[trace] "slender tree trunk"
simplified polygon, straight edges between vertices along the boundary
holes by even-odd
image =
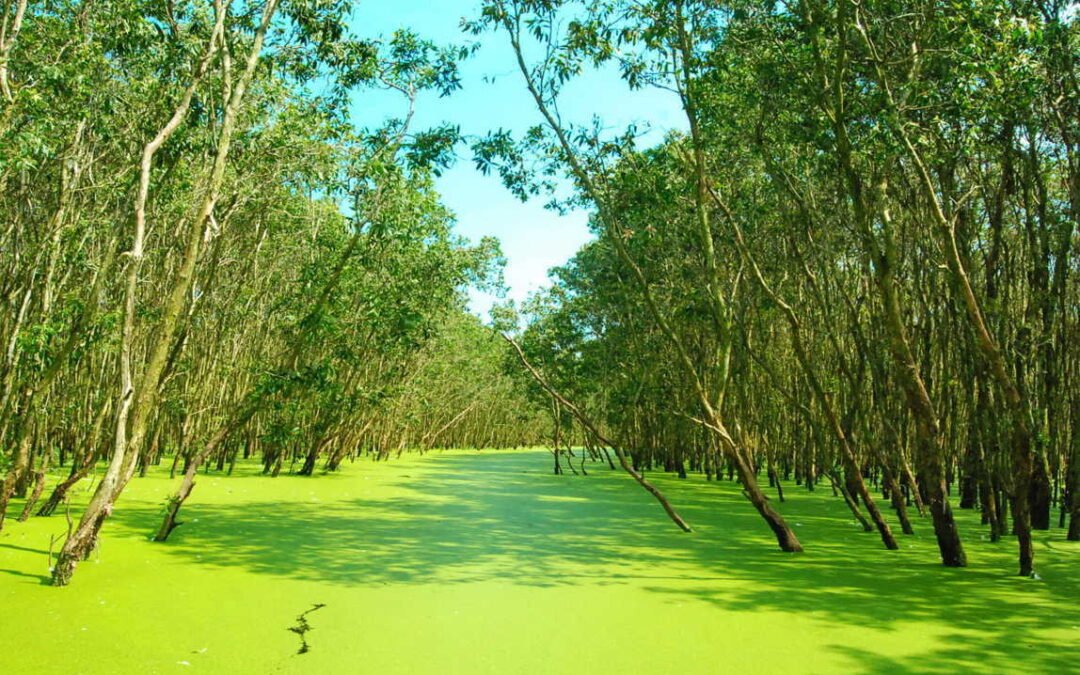
[[[573,415],[577,418],[586,432],[591,433],[598,442],[611,448],[615,452],[621,466],[639,485],[653,496],[660,504],[671,520],[682,530],[686,532],[692,531],[689,525],[674,509],[663,494],[630,465],[623,450],[617,445],[606,439],[589,419],[572,403],[552,388],[538,370],[530,364],[520,346],[511,338],[503,333],[502,337],[513,347],[522,363],[538,384]]]
[[[0,530],[2,532],[10,501],[16,493],[16,487],[20,478],[30,467],[31,436],[26,431],[24,424],[17,422],[18,433],[15,434],[17,442],[17,449],[14,460],[0,487]]]
[[[883,465],[884,479],[886,489],[891,498],[891,503],[901,524],[902,532],[906,535],[914,535],[914,530],[910,520],[902,491],[899,483],[895,475],[888,465]]]
[[[48,465],[48,458],[45,458],[42,465],[33,475],[33,487],[21,513],[18,519],[19,522],[24,522],[29,519],[44,489]]]
[[[142,378],[137,388],[131,371],[131,361],[140,263],[144,254],[145,224],[153,157],[184,121],[195,93],[223,39],[227,3],[215,0],[215,25],[191,81],[172,117],[143,150],[140,171],[139,189],[135,205],[135,231],[125,282],[125,307],[121,346],[121,393],[113,457],[106,472],[74,532],[68,537],[54,565],[52,579],[54,586],[68,585],[79,561],[86,559],[95,545],[100,528],[112,511],[114,502],[133,475],[145,435],[147,424],[157,404],[160,380],[175,338],[192,283],[206,224],[214,208],[223,179],[231,138],[244,94],[261,53],[263,40],[277,6],[277,0],[267,0],[242,75],[237,82],[225,107],[210,179],[201,197],[197,213],[190,224],[182,261],[167,296],[155,339],[149,351]]]

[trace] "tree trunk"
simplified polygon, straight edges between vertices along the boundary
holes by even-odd
[[[17,423],[20,433],[16,433],[17,449],[15,458],[0,487],[0,531],[2,531],[11,499],[15,496],[17,484],[21,476],[28,470],[30,462],[31,436],[26,432],[24,423]]]
[[[914,535],[914,530],[910,520],[902,491],[894,473],[893,473],[886,463],[883,467],[885,486],[891,498],[891,502],[894,509],[901,524],[902,531],[906,535]]]
[[[33,488],[18,519],[19,522],[24,522],[28,520],[32,512],[44,489],[46,477],[46,467],[44,466],[34,473]]]

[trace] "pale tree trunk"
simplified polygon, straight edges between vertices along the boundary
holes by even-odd
[[[199,219],[192,223],[185,257],[166,304],[138,391],[134,387],[132,365],[139,273],[144,253],[146,229],[146,205],[148,200],[153,157],[185,120],[196,90],[207,73],[223,35],[227,5],[215,0],[216,23],[189,85],[169,121],[143,149],[138,194],[136,199],[134,236],[125,277],[125,298],[120,357],[121,385],[113,450],[111,461],[78,525],[65,542],[53,569],[52,583],[59,586],[68,584],[78,563],[88,557],[95,544],[98,531],[112,510],[114,502],[129,479],[141,446],[146,424],[156,403],[159,377],[172,342],[194,270],[203,223],[212,208],[217,187],[212,178]],[[227,150],[231,125],[227,111],[214,168],[214,177],[219,176],[218,166]],[[261,50],[261,39],[256,44]]]
[[[13,95],[10,87],[9,76],[9,61],[11,52],[22,25],[29,0],[16,0],[13,13],[8,1],[4,0],[2,17],[0,17],[0,94],[7,103],[13,102]]]
[[[246,404],[225,422],[199,452],[195,453],[185,470],[185,474],[177,491],[170,497],[165,516],[154,537],[155,541],[163,542],[180,523],[177,519],[182,506],[190,496],[195,484],[194,479],[201,464],[236,431],[243,427],[258,411],[265,402],[264,396],[251,389],[245,394]],[[339,255],[311,310],[307,313],[307,319],[318,317],[326,306],[338,285],[348,264],[356,254],[362,239],[362,230],[357,229]],[[281,369],[297,370],[304,346],[302,340],[295,340],[281,355]],[[400,133],[392,142],[383,148],[384,152],[397,153],[406,134],[412,119],[412,107],[415,102],[415,96],[410,94],[410,112],[403,124]],[[285,451],[280,448],[270,474],[275,477],[280,473]],[[260,37],[265,31],[276,0],[271,0],[266,7]],[[250,77],[260,40],[256,42],[244,77]],[[242,86],[232,92],[242,95]],[[271,470],[268,464],[265,470]]]

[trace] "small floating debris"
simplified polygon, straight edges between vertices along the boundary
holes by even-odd
[[[296,625],[288,628],[289,631],[298,635],[301,641],[301,646],[296,654],[305,654],[310,650],[310,646],[306,639],[306,633],[313,629],[307,619],[308,615],[326,606],[324,603],[317,603],[297,617]]]

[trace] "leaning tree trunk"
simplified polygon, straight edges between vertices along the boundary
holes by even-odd
[[[890,497],[893,508],[901,524],[902,532],[906,535],[914,535],[914,530],[909,517],[902,490],[895,474],[887,464],[883,464],[883,478],[886,489]]]
[[[183,256],[167,296],[141,379],[136,388],[131,367],[139,267],[144,254],[146,207],[149,197],[151,171],[154,156],[184,121],[197,88],[208,71],[224,31],[226,10],[219,1],[215,6],[215,22],[211,35],[190,82],[170,119],[143,149],[140,166],[139,188],[135,204],[135,232],[125,280],[125,307],[121,346],[121,398],[113,458],[77,528],[65,543],[53,568],[53,585],[61,586],[68,584],[79,562],[87,558],[96,543],[98,534],[121,492],[133,475],[148,423],[158,401],[158,386],[181,321],[181,315],[187,302],[206,228],[218,199],[223,180],[232,137],[243,98],[260,56],[264,38],[277,7],[277,0],[267,0],[241,75],[236,82],[225,105],[209,180],[201,192],[196,213],[188,227]]]
[[[568,410],[582,425],[586,432],[591,434],[600,443],[613,449],[623,470],[631,476],[638,484],[652,495],[661,505],[667,515],[679,528],[686,532],[692,531],[689,525],[675,510],[665,496],[640,473],[631,466],[622,447],[606,439],[588,417],[576,406],[554,389],[550,385],[540,372],[528,361],[520,345],[507,335],[501,335],[514,349],[523,365],[538,384],[560,404]]]
[[[749,462],[739,453],[733,452],[732,457],[736,471],[747,497],[759,514],[766,522],[772,531],[781,550],[790,553],[798,553],[803,551],[803,547],[794,532],[779,513],[771,505],[767,497],[758,484],[755,473]]]
[[[884,301],[890,351],[897,364],[897,372],[903,387],[908,406],[915,418],[916,442],[916,463],[919,469],[919,484],[924,488],[943,564],[952,567],[966,567],[967,560],[947,495],[939,425],[934,407],[911,349],[901,317],[899,297],[892,265],[892,255],[887,252],[894,245],[890,240],[885,243],[886,250],[875,261],[875,278]]]
[[[33,487],[24,505],[24,507],[18,519],[19,522],[26,522],[30,517],[44,489],[46,474],[44,468],[34,472]]]
[[[191,494],[199,468],[205,461],[221,448],[234,432],[240,429],[257,413],[265,400],[260,396],[253,396],[239,411],[222,426],[200,451],[193,455],[185,470],[180,486],[175,494],[169,498],[161,525],[154,537],[154,541],[165,542],[173,530],[181,524],[177,518],[184,503]],[[280,467],[280,453],[277,467]]]
[[[1031,409],[1030,402],[1009,371],[999,344],[989,330],[982,307],[969,278],[957,241],[955,220],[948,217],[933,178],[920,150],[908,132],[908,125],[896,102],[883,64],[875,59],[874,70],[891,118],[890,125],[893,134],[900,143],[914,167],[928,205],[934,229],[940,238],[947,268],[959,292],[969,327],[974,335],[977,348],[992,375],[1004,394],[1005,410],[1010,416],[1013,469],[1013,501],[1014,525],[1019,547],[1019,575],[1032,575],[1034,554],[1031,529],[1031,494],[1034,469],[1034,441],[1031,425]],[[869,51],[874,49],[871,38],[866,31],[859,31]],[[943,511],[948,512],[947,500]]]
[[[779,305],[789,325],[793,347],[799,364],[829,424],[830,429],[841,447],[847,477],[855,489],[855,494],[845,494],[849,507],[868,532],[872,530],[859,510],[854,498],[862,498],[886,548],[893,551],[899,548],[895,538],[865,483],[857,457],[836,411],[832,401],[822,385],[803,339],[801,323],[793,308],[766,281],[743,236],[742,229],[718,195],[710,191],[715,202],[728,214],[734,228],[736,241],[743,256],[749,263],[759,285],[770,298]]]
[[[51,448],[45,454],[38,469],[33,472],[33,487],[24,505],[23,510],[18,519],[19,522],[24,522],[28,520],[32,513],[44,489],[47,472],[51,461]]]
[[[15,458],[11,467],[0,484],[0,531],[2,531],[9,505],[16,492],[16,485],[21,475],[29,469],[31,445],[31,435],[25,432],[25,425],[17,423],[23,433],[17,434],[17,449]]]

